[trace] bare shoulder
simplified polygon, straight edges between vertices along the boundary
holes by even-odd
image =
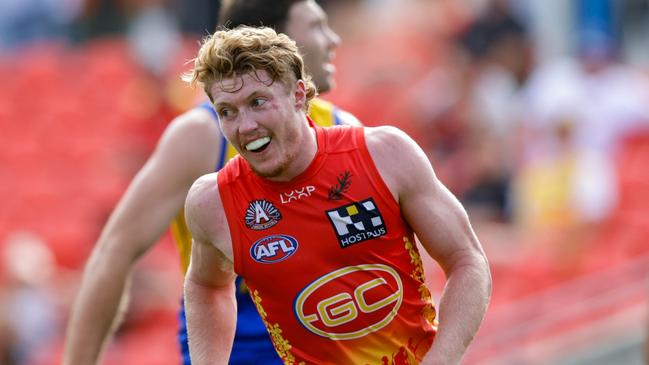
[[[166,128],[156,148],[155,154],[156,162],[169,167],[172,166],[176,173],[193,177],[192,180],[201,175],[214,171],[223,141],[220,130],[217,125],[217,120],[205,108],[195,108],[176,117]]]
[[[222,204],[219,193],[217,183],[217,173],[212,173],[201,176],[193,183],[188,193],[186,200],[186,214],[201,226],[202,221],[205,219],[209,219],[216,214],[221,214],[222,210]]]
[[[395,144],[393,143],[399,144],[411,139],[407,134],[400,129],[394,126],[384,125],[385,126],[369,127],[365,127],[365,135],[368,145],[373,142],[381,144],[386,143]]]
[[[232,252],[230,242],[229,230],[218,187],[217,180],[218,173],[212,173],[202,176],[195,181],[189,191],[186,199],[185,208],[185,214],[188,225],[194,237],[197,241],[213,243],[228,259],[232,260]]]
[[[422,149],[413,139],[400,129],[392,126],[381,126],[379,127],[365,128],[365,138],[367,147],[377,168],[383,179],[396,197],[400,196],[404,189],[408,189],[412,182],[422,175],[432,173],[432,167],[427,157]]]
[[[400,129],[392,126],[381,126],[377,127],[365,127],[365,136],[366,144],[375,162],[386,162],[407,160],[411,157],[420,157],[421,149],[413,139]]]
[[[183,142],[211,140],[220,139],[221,133],[217,125],[218,122],[211,113],[203,108],[194,108],[178,116],[173,120],[166,129],[163,138],[169,138]]]

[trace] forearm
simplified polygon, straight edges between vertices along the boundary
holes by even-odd
[[[487,308],[491,293],[491,279],[486,261],[481,256],[458,266],[449,275],[446,285],[439,304],[439,327],[432,347],[422,363],[427,365],[440,364],[459,364],[467,348],[473,339],[481,323]]]
[[[127,301],[126,290],[130,274],[130,267],[122,267],[118,260],[113,260],[105,256],[111,254],[104,252],[93,254],[86,266],[78,294],[70,315],[66,336],[63,365],[94,364],[98,362],[104,345],[107,341],[119,322],[121,309],[126,307]]]
[[[235,332],[236,320],[236,301],[234,295],[234,282],[224,286],[216,287],[204,286],[191,279],[188,275],[185,281],[185,303],[190,353],[193,365],[211,364],[227,364],[229,359]]]

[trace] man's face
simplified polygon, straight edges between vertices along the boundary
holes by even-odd
[[[303,110],[306,97],[305,87],[303,81],[294,81],[288,86],[279,81],[272,83],[267,71],[259,71],[255,74],[249,73],[237,78],[228,78],[213,84],[210,89],[215,109],[219,115],[222,132],[243,158],[247,160],[252,168],[258,175],[271,179],[281,179],[291,173],[296,161],[300,164],[300,159],[305,157],[300,148],[304,144],[300,142],[308,129]]]
[[[335,66],[331,63],[334,57],[334,50],[340,42],[340,38],[328,25],[326,15],[320,6],[313,0],[307,0],[295,3],[290,9],[285,29],[285,33],[296,42],[299,47],[305,63],[307,71],[312,77],[318,91],[323,93],[328,91],[334,87],[333,75],[335,71]]]

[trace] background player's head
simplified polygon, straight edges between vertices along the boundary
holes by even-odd
[[[219,18],[219,25],[229,28],[234,28],[241,25],[258,26],[267,26],[287,35],[295,41],[300,49],[307,71],[311,76],[319,92],[326,92],[334,87],[333,75],[335,70],[332,62],[334,55],[334,50],[340,42],[339,36],[328,26],[327,17],[322,8],[313,0],[230,0],[225,2]]]

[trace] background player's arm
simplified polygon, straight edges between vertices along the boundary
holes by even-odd
[[[187,223],[193,238],[191,261],[185,279],[185,303],[190,354],[193,365],[210,364],[226,364],[229,358],[234,338],[236,323],[235,275],[233,270],[231,242],[227,222],[222,206],[214,173],[200,178],[192,187],[187,197],[185,212]]]
[[[477,238],[470,225],[467,214],[459,202],[437,178],[425,154],[413,140],[395,128],[384,127],[371,129],[366,132],[368,146],[382,176],[399,202],[404,218],[414,230],[427,252],[440,264],[448,278],[439,305],[439,328],[432,348],[424,359],[423,364],[458,364],[478,329],[487,307],[491,293],[491,280],[487,260]]]
[[[339,109],[337,111],[337,116],[342,124],[344,125],[357,126],[362,126],[362,123],[352,114],[346,111]]]
[[[63,363],[69,365],[97,363],[103,346],[118,323],[120,303],[126,303],[125,296],[129,276],[138,259],[154,245],[183,206],[187,191],[196,178],[214,170],[219,149],[220,133],[213,118],[206,110],[196,109],[183,114],[169,125],[152,155],[134,179],[105,226],[85,268],[80,288],[69,320]]]

